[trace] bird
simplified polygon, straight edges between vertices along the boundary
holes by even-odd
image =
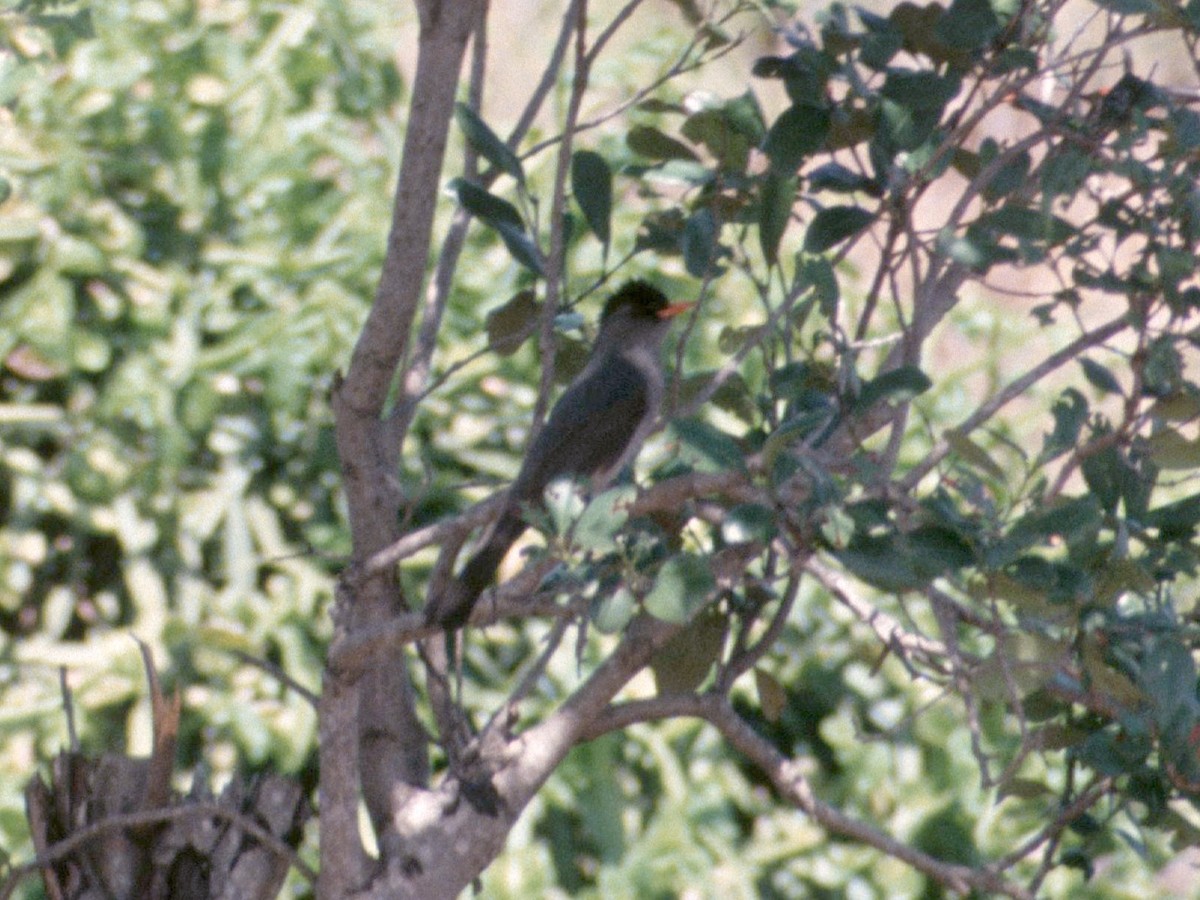
[[[542,504],[545,488],[560,477],[587,481],[594,491],[604,488],[636,455],[660,412],[666,380],[658,357],[672,318],[696,305],[691,302],[670,303],[662,291],[642,279],[625,283],[607,301],[600,318],[598,333],[585,367],[565,390],[526,453],[518,473],[501,502],[499,514],[480,539],[479,546],[457,576],[425,608],[426,623],[450,631],[465,625],[481,593],[488,587],[508,550],[527,527],[522,507]]]

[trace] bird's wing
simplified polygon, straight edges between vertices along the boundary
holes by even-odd
[[[513,496],[519,501],[539,501],[546,486],[556,478],[566,476],[590,476],[614,464],[620,459],[648,412],[646,376],[621,356],[614,356],[589,375],[571,386],[554,407],[546,424],[531,447],[513,488]]]

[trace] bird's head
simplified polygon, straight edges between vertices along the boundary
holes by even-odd
[[[605,306],[600,319],[601,340],[609,335],[619,344],[654,342],[661,341],[671,318],[693,307],[693,303],[687,302],[671,304],[660,290],[644,281],[636,280],[624,285],[610,297]]]

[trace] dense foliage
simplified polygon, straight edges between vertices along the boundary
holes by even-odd
[[[193,765],[206,758],[215,770],[269,765],[293,772],[312,764],[316,714],[307,702],[238,660],[237,652],[271,660],[304,684],[318,684],[331,573],[348,546],[337,507],[337,463],[325,397],[330,377],[348,354],[381,260],[380,229],[397,151],[396,109],[404,88],[394,60],[394,33],[374,4],[116,4],[87,7],[55,5],[0,17],[4,45],[0,149],[5,198],[0,224],[3,506],[0,546],[4,716],[3,847],[23,856],[20,789],[32,760],[46,758],[66,743],[56,667],[67,666],[84,749],[148,749],[144,678],[132,634],[152,645],[168,679],[186,692],[184,756]]]
[[[798,757],[821,799],[939,859],[973,865],[1000,860],[1047,896],[1144,896],[1157,869],[1200,838],[1200,704],[1195,666],[1200,464],[1196,252],[1200,234],[1200,119],[1193,101],[1139,61],[1149,46],[1196,69],[1200,3],[1086,2],[1096,34],[1068,29],[1061,6],[958,0],[873,13],[833,6],[810,31],[770,9],[698,24],[688,3],[592,72],[598,114],[631,97],[641,102],[575,137],[563,257],[570,307],[557,317],[556,375],[574,371],[601,281],[646,273],[701,306],[674,354],[676,422],[642,454],[643,481],[653,484],[697,472],[745,477],[740,498],[696,499],[681,516],[629,520],[604,505],[551,507],[544,525],[551,555],[572,563],[550,585],[579,601],[580,639],[549,660],[523,714],[533,720],[569,694],[639,608],[687,625],[653,664],[658,693],[728,689],[738,710],[785,755]],[[372,2],[31,4],[0,14],[0,519],[1,844],[26,859],[20,792],[30,768],[66,741],[57,667],[67,666],[85,749],[144,743],[148,719],[134,634],[152,646],[185,697],[185,764],[276,768],[314,778],[315,714],[308,702],[237,654],[263,658],[311,689],[319,684],[332,580],[347,551],[326,390],[351,347],[378,276],[404,96],[392,9]],[[813,896],[920,896],[935,890],[924,876],[875,847],[839,840],[779,801],[759,771],[696,720],[638,724],[578,747],[531,805],[485,880],[488,896]],[[496,136],[502,116],[461,106],[456,151],[470,146],[492,170],[484,179],[447,177],[447,195],[475,217],[444,323],[434,391],[418,407],[398,478],[413,499],[405,525],[421,526],[462,508],[513,474],[536,397],[540,283],[555,222],[548,222],[554,128],[542,124],[514,154]],[[535,621],[495,626],[466,642],[464,701],[480,718],[499,708],[554,628]],[[738,28],[765,30],[769,11],[781,40],[772,56],[730,53]],[[711,559],[744,553],[744,576],[716,591]],[[403,565],[404,584],[418,598],[434,559],[428,551]],[[713,91],[702,63],[740,73]]]

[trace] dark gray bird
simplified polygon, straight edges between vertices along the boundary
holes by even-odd
[[[670,304],[662,292],[643,281],[634,281],[623,286],[607,301],[600,320],[599,332],[586,366],[560,398],[526,455],[516,479],[508,490],[498,517],[481,539],[480,546],[445,592],[431,601],[426,612],[427,622],[452,630],[466,623],[480,594],[492,582],[496,569],[514,542],[528,527],[522,516],[522,504],[542,504],[545,487],[558,478],[588,479],[593,489],[605,486],[636,454],[660,411],[665,383],[658,355],[672,317],[692,307],[693,303]]]

